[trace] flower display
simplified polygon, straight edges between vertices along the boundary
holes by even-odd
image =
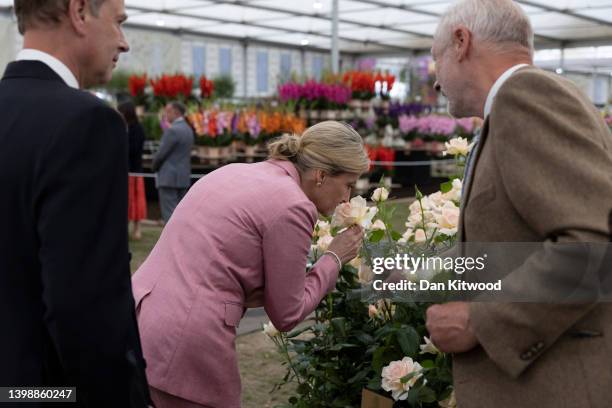
[[[208,99],[212,97],[214,90],[214,83],[213,81],[206,78],[206,76],[202,75],[199,80],[200,94],[202,99]]]
[[[144,103],[145,94],[145,90],[147,85],[147,74],[141,75],[133,75],[129,76],[128,81],[128,87],[130,94],[134,99],[136,106]]]
[[[342,78],[342,82],[350,86],[352,92],[352,96],[354,99],[369,100],[374,96],[375,88],[375,76],[371,72],[363,71],[347,71]]]
[[[165,74],[149,81],[153,89],[153,94],[157,97],[166,101],[181,98],[186,99],[191,96],[194,79],[181,74],[171,75]]]
[[[446,150],[443,152],[443,156],[448,154],[453,155],[458,155],[467,156],[471,148],[466,138],[458,137],[460,138],[454,138],[449,141],[445,143]]]

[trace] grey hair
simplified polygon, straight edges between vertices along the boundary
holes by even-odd
[[[17,20],[19,33],[23,35],[28,28],[38,28],[42,25],[46,25],[57,26],[63,17],[68,14],[69,0],[14,0],[14,9]],[[90,11],[94,17],[98,17],[100,7],[106,0],[89,0],[88,3]]]
[[[469,29],[476,40],[486,43],[490,47],[497,51],[503,52],[510,45],[516,45],[526,48],[533,56],[534,42],[534,34],[532,26],[528,17],[520,6],[511,0],[461,0],[450,7],[441,18],[434,37],[444,49],[451,43],[453,30],[462,25]]]
[[[177,112],[182,116],[184,116],[186,112],[186,106],[182,103],[178,101],[172,101],[167,104],[170,106]]]

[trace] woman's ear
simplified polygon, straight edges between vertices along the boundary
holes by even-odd
[[[324,170],[319,170],[319,169],[315,171],[315,175],[316,185],[320,187],[325,181],[327,174]]]

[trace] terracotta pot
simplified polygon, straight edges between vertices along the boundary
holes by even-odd
[[[361,408],[392,408],[394,403],[392,399],[385,396],[383,396],[372,391],[367,389],[363,389],[362,393],[362,397]]]

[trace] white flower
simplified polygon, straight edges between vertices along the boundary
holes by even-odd
[[[446,193],[443,193],[443,195],[444,199],[456,202],[459,202],[461,198],[462,188],[462,181],[459,179],[453,179],[452,184],[452,189]]]
[[[320,237],[317,241],[317,249],[322,252],[326,251],[333,240],[333,237],[330,235]]]
[[[449,396],[449,397],[441,401],[439,401],[439,406],[442,408],[456,408],[457,406],[455,391],[453,390]]]
[[[427,239],[425,232],[423,229],[417,229],[415,232],[414,236],[415,238],[415,242],[420,243],[425,242]]]
[[[441,353],[433,343],[428,337],[424,336],[424,339],[425,343],[419,346],[421,351],[420,350],[420,354],[439,354]]]
[[[413,230],[409,228],[404,232],[404,233],[400,239],[399,238],[398,243],[403,244],[407,243],[414,234]]]
[[[371,227],[372,230],[386,230],[386,227],[383,221],[379,219],[374,222]]]
[[[446,200],[443,196],[443,194],[439,191],[437,192],[432,194],[428,196],[429,200],[434,206],[438,207],[443,206]]]
[[[460,138],[455,138],[450,140],[450,141],[445,143],[446,151],[443,152],[444,155],[450,154],[451,155],[458,155],[465,156],[469,153],[470,147],[468,143],[467,139],[459,137]]]
[[[331,234],[331,227],[329,223],[330,222],[319,220],[316,225],[315,228],[315,236],[320,237],[326,236]]]
[[[358,281],[362,284],[367,284],[371,282],[374,278],[374,274],[369,266],[364,263],[363,263],[359,266],[358,277]]]
[[[405,357],[401,360],[392,362],[382,370],[382,388],[386,391],[392,392],[392,396],[395,401],[404,400],[407,398],[409,390],[423,374],[418,373],[422,370],[422,366],[419,363],[414,361],[409,357]],[[413,373],[415,373],[407,382],[402,383],[401,379],[406,376]]]
[[[375,189],[371,197],[372,200],[376,202],[382,202],[387,200],[389,195],[389,191],[384,187],[380,187],[376,189]]]
[[[438,225],[439,230],[438,232],[445,235],[452,236],[456,234],[459,221],[460,210],[453,202],[449,201],[445,203],[445,204],[440,213],[435,215],[436,222]]]
[[[357,196],[352,198],[349,203],[341,203],[336,209],[333,216],[332,223],[333,226],[346,227],[353,225],[358,225],[365,229],[369,228],[372,220],[378,210],[376,207],[372,207],[368,208],[366,200],[362,196]]]
[[[373,319],[377,317],[379,312],[378,311],[376,307],[376,306],[370,304],[368,307],[368,316]]]
[[[264,324],[263,327],[263,331],[268,337],[272,338],[276,337],[280,335],[280,333],[270,321],[268,324]]]

